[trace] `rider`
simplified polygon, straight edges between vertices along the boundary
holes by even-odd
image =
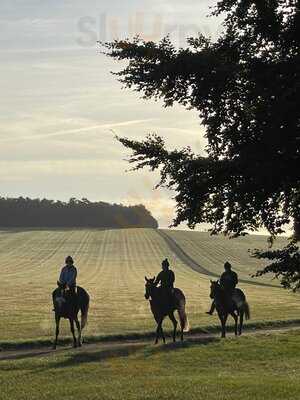
[[[173,271],[169,269],[170,264],[169,263],[168,259],[164,259],[162,262],[162,270],[157,276],[154,282],[156,286],[159,284],[168,302],[172,304],[174,300],[173,298],[175,275]]]
[[[70,290],[73,294],[75,291],[76,286],[77,270],[75,266],[74,265],[74,261],[72,257],[68,256],[65,261],[66,265],[62,268],[59,279],[59,283],[64,286],[65,286],[70,289]]]
[[[228,296],[231,299],[236,286],[238,283],[238,276],[236,272],[232,271],[232,266],[227,260],[224,265],[225,270],[222,274],[220,278],[220,285]],[[212,315],[215,309],[215,303],[213,300],[213,302],[210,309],[207,313],[207,314]]]

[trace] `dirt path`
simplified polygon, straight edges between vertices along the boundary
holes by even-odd
[[[165,232],[161,230],[157,230],[157,233],[162,237],[169,247],[176,255],[182,262],[195,271],[202,274],[212,277],[218,278],[221,277],[217,274],[208,270],[198,263],[186,253],[178,243]],[[271,287],[278,288],[278,286],[262,282],[255,281],[253,280],[239,279],[239,282],[242,283],[254,285],[258,286]]]
[[[61,346],[54,350],[52,348],[46,347],[17,350],[1,351],[0,354],[0,361],[17,360],[23,360],[27,358],[52,356],[62,354],[67,354],[71,352],[81,352],[85,353],[94,352],[98,350],[103,352],[105,350],[113,353],[116,350],[124,349],[125,352],[127,348],[138,347],[142,348],[150,345],[155,347],[153,339],[141,339],[137,340],[112,341],[110,342],[86,343],[80,348],[74,349],[69,345]],[[209,342],[227,339],[220,339],[220,333],[198,333],[196,334],[186,334],[183,344],[189,343],[202,344]],[[290,331],[300,330],[300,324],[278,328],[258,329],[252,328],[244,331],[243,336],[263,335],[270,334],[282,333]],[[170,347],[174,346],[177,347],[181,345],[181,341],[172,344],[171,337],[166,337],[167,342],[166,346]],[[234,334],[231,332],[227,334],[227,338],[234,339]],[[163,344],[160,343],[158,346]]]

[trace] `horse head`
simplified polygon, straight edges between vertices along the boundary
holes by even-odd
[[[210,280],[210,298],[213,299],[215,298],[216,294],[218,291],[220,287],[219,281],[214,281]]]
[[[148,279],[145,275],[145,299],[147,299],[148,300],[151,296],[154,286],[155,288],[154,281],[155,281],[155,277]]]
[[[54,293],[53,302],[54,300],[54,306],[55,310],[59,312],[62,311],[63,308],[66,302],[66,298],[65,294],[66,290],[66,286],[62,284],[61,284],[58,280],[57,285],[58,286]]]

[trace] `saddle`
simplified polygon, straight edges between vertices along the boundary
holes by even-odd
[[[238,310],[242,304],[245,300],[245,296],[243,292],[238,288],[235,288],[231,296],[232,301],[236,307]]]
[[[161,292],[161,298],[164,305],[167,309],[173,308],[171,309],[177,309],[179,305],[181,297],[181,293],[180,289],[174,288],[173,289],[169,288],[159,287],[159,288]]]
[[[225,292],[226,296],[226,298],[225,298],[228,309],[232,311],[239,311],[239,309],[243,300],[243,293],[240,289],[236,288],[229,292],[231,293]]]

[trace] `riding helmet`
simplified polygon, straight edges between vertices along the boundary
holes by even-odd
[[[224,268],[226,269],[230,269],[233,267],[231,265],[227,260],[224,265]]]
[[[65,262],[66,264],[71,263],[73,264],[74,262],[73,258],[71,256],[67,256],[69,257],[66,257]]]

